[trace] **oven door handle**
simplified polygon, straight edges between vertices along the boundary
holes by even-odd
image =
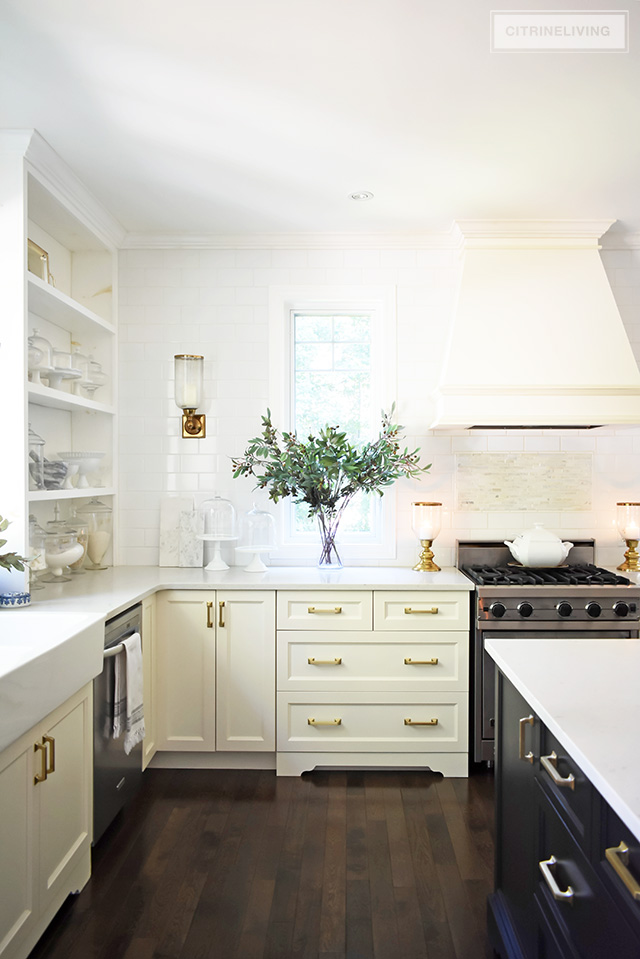
[[[104,660],[111,658],[116,656],[124,650],[124,643],[120,643],[104,650],[103,657]]]

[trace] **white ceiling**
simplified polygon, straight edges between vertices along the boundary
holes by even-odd
[[[128,231],[140,233],[212,234],[282,232],[421,232],[447,229],[456,218],[561,218],[612,217],[629,229],[640,230],[640,5],[637,0],[582,0],[574,9],[630,9],[630,52],[490,52],[488,15],[496,0],[105,0],[0,0],[0,128],[36,128]],[[523,3],[509,0],[504,9],[566,9],[566,0]],[[354,203],[347,194],[361,190],[374,192],[374,200]]]

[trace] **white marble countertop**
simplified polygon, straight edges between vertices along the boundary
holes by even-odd
[[[640,640],[625,639],[492,639],[486,641],[486,648],[502,672],[514,685],[544,723],[559,740],[601,794],[636,837],[640,839]]]

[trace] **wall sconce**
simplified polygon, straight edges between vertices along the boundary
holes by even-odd
[[[421,543],[422,549],[418,562],[413,568],[417,571],[439,571],[440,567],[435,564],[431,547],[433,541],[441,530],[441,503],[423,502],[412,503],[412,528]]]
[[[639,561],[640,557],[637,551],[638,543],[640,539],[640,503],[636,502],[617,503],[617,527],[620,534],[626,542],[627,548],[624,561],[616,569],[636,572],[640,571]]]
[[[202,404],[203,396],[203,379],[204,357],[200,355],[179,354],[174,356],[175,394],[175,403],[183,410],[182,423],[182,438],[206,438],[206,416],[202,413],[196,413],[197,408]]]

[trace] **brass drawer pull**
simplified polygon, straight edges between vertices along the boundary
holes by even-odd
[[[46,771],[47,775],[55,772],[55,739],[52,737],[44,734],[43,739],[43,744],[48,745],[50,753],[50,761],[47,765]]]
[[[534,758],[533,753],[530,751],[525,755],[524,751],[525,747],[525,726],[528,725],[534,726],[534,718],[532,714],[527,717],[521,718],[519,721],[519,749],[518,758],[522,760],[526,760],[533,764]]]
[[[224,614],[225,605],[225,601],[219,601],[219,612],[218,627],[225,627]]]
[[[307,718],[308,725],[315,726],[340,726],[342,722],[341,718],[326,721],[322,721],[311,718]]]
[[[410,658],[404,658],[404,665],[438,665],[438,659],[439,658],[435,657],[428,660],[414,660]]]
[[[314,606],[309,606],[307,610],[309,614],[342,614],[342,606],[337,606],[332,609],[327,608],[325,609],[319,609]]]
[[[610,847],[605,850],[605,854],[606,858],[624,884],[634,900],[640,901],[640,884],[631,873],[628,867],[629,863],[629,848],[625,842],[621,841],[617,847]]]
[[[415,721],[409,718],[404,718],[404,726],[438,726],[438,718],[433,718],[427,721]]]
[[[40,751],[41,765],[41,769],[40,773],[34,776],[34,785],[43,782],[47,779],[47,748],[45,743],[34,743],[34,752]]]
[[[211,617],[211,612],[213,604],[210,600],[206,604],[207,615],[206,624],[207,628],[213,628],[213,623]]]
[[[404,614],[437,614],[439,611],[438,607],[434,607],[423,609],[414,609],[411,607],[404,607]]]
[[[541,756],[539,761],[552,780],[558,787],[567,787],[575,791],[575,778],[572,773],[565,777],[560,776],[557,770],[557,762],[558,758],[554,750],[549,756]]]
[[[313,657],[308,657],[308,665],[342,665],[342,657],[336,657],[330,660],[319,660]]]
[[[554,876],[551,870],[557,863],[556,857],[552,855],[548,860],[539,861],[539,866],[546,883],[554,899],[560,901],[571,903],[575,894],[570,884],[565,891],[560,889]]]

